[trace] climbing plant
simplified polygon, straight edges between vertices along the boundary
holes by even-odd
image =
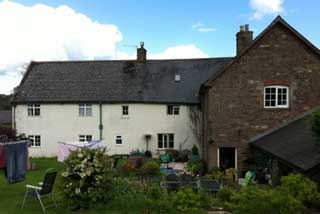
[[[315,111],[311,114],[310,121],[311,129],[314,135],[314,136],[316,139],[317,144],[320,144],[320,109],[319,109]]]

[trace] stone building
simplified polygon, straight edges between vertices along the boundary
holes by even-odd
[[[204,138],[203,145],[204,157],[210,167],[234,167],[242,171],[246,170],[250,164],[250,156],[249,141],[270,132],[283,124],[307,111],[320,105],[320,50],[312,44],[279,16],[261,33],[252,41],[252,33],[247,26],[242,26],[237,36],[237,55],[223,68],[212,76],[207,82],[202,85],[201,92],[203,98],[204,120]],[[320,163],[320,157],[317,162]]]

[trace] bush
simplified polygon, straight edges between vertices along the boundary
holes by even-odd
[[[190,150],[184,149],[186,150],[182,150],[179,154],[179,161],[184,162],[186,162],[190,159],[191,155],[192,152]]]
[[[135,176],[137,173],[137,169],[132,163],[128,161],[128,162],[125,163],[119,170],[120,174],[124,176]]]
[[[303,207],[302,203],[287,192],[280,189],[266,189],[258,188],[254,186],[244,188],[239,192],[232,195],[229,203],[227,203],[228,207],[231,209],[233,214],[271,214],[269,213],[276,214],[291,214],[293,213],[297,214],[302,213]]]
[[[192,155],[199,155],[199,151],[197,146],[194,144],[192,148]]]
[[[227,186],[223,186],[219,192],[217,194],[217,199],[222,202],[226,203],[231,202],[231,199],[234,194],[236,194],[236,190],[234,188]]]
[[[172,195],[172,201],[174,206],[179,213],[200,213],[202,210],[203,212],[201,205],[201,199],[200,195],[196,193],[190,188],[184,188],[186,189],[182,189]]]
[[[64,161],[65,167],[64,171],[62,173],[62,184],[61,186],[63,195],[66,201],[70,207],[75,209],[82,208],[88,208],[95,204],[100,202],[104,202],[108,200],[108,193],[111,188],[111,174],[112,166],[111,159],[105,155],[105,149],[88,149],[84,148],[76,151],[71,152],[68,158]]]
[[[144,155],[146,156],[144,157],[151,158],[152,158],[152,154],[151,151],[147,150],[149,151],[146,151]]]
[[[145,162],[140,169],[140,171],[141,175],[146,176],[155,176],[160,174],[160,165],[158,161],[151,160],[146,162]]]
[[[320,109],[317,110],[311,114],[310,121],[311,129],[313,133],[317,143],[320,144]]]
[[[205,176],[206,178],[216,180],[222,180],[224,177],[224,172],[219,168],[218,167],[211,169]]]
[[[318,192],[317,185],[316,183],[300,174],[290,174],[292,175],[282,177],[281,180],[281,188],[303,203],[303,204],[307,205],[318,200],[320,200],[320,195]]]
[[[145,153],[144,150],[143,150],[135,149],[137,150],[133,150],[130,152],[130,156],[144,156]]]
[[[198,160],[189,160],[187,164],[187,169],[188,171],[193,173],[196,174],[202,174],[204,171],[204,163],[202,161]]]
[[[171,161],[178,161],[179,159],[179,151],[178,150],[170,149],[168,150],[166,150],[166,152],[169,156]]]

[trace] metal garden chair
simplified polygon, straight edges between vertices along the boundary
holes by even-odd
[[[57,171],[52,168],[51,168],[46,171],[46,173],[43,182],[38,183],[42,186],[40,186],[26,185],[26,192],[23,201],[21,209],[23,209],[27,198],[29,196],[36,197],[40,204],[43,211],[43,213],[45,213],[45,209],[50,207],[53,205],[45,207],[43,203],[42,198],[47,197],[51,197],[54,207],[57,207],[57,205],[52,192],[57,173]]]
[[[220,190],[222,186],[222,184],[217,180],[210,180],[202,179],[200,185],[201,183],[201,188],[202,188],[210,194],[215,194],[220,191]]]

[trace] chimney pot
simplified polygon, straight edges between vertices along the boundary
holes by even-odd
[[[245,26],[244,25],[240,25],[240,32],[244,32],[245,30]]]
[[[144,47],[144,42],[141,41],[140,43],[140,47],[138,48],[137,49],[137,62],[144,63],[146,62],[147,52],[147,51]]]
[[[245,31],[249,31],[249,24],[245,24]]]

